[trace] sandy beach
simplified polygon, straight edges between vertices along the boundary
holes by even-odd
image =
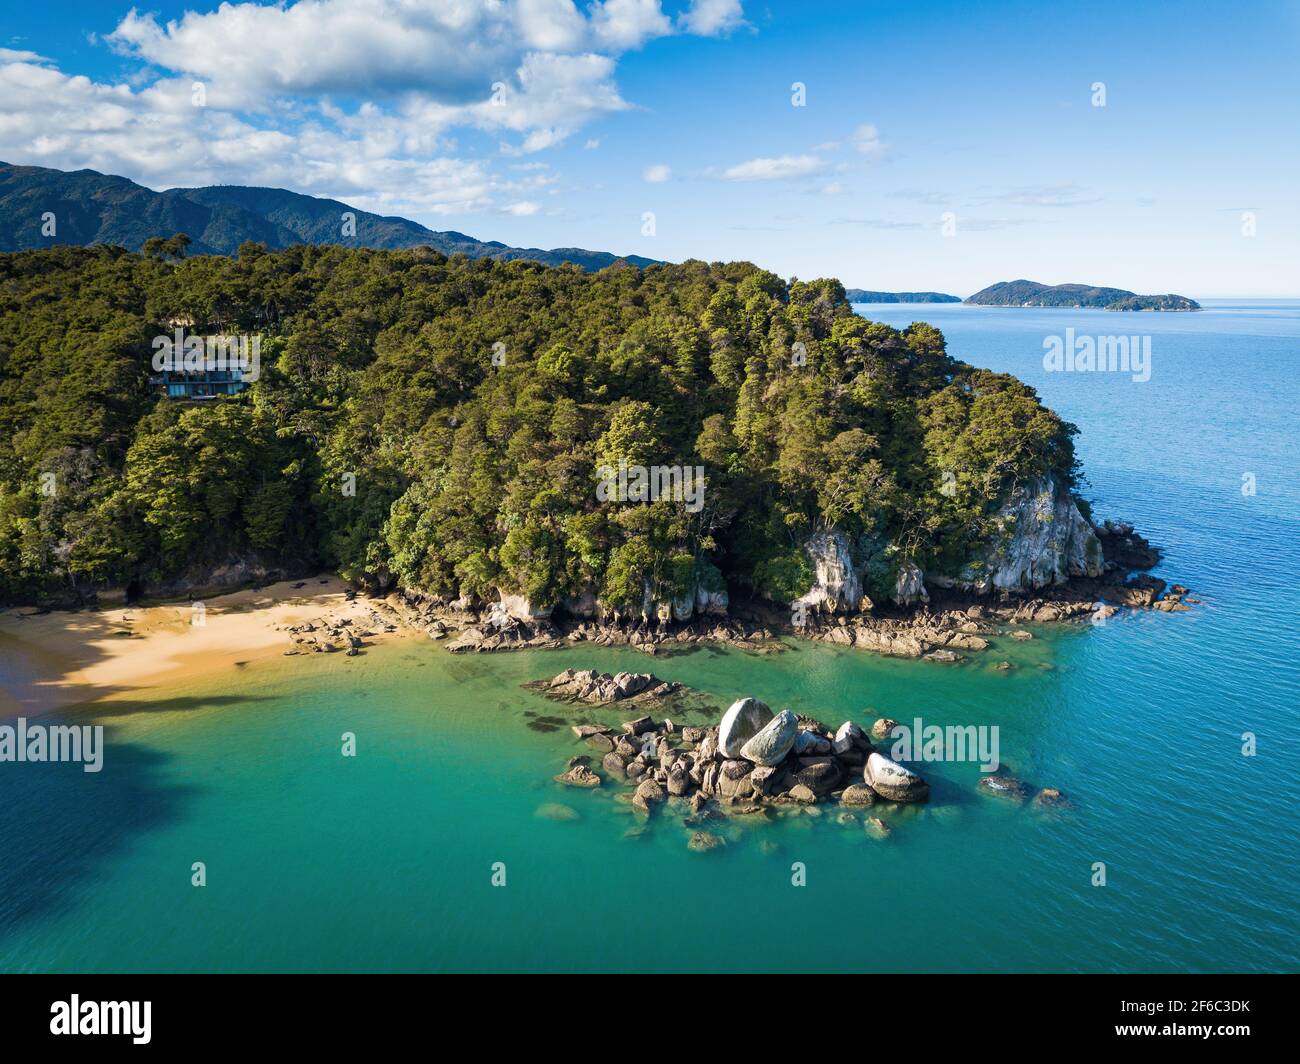
[[[293,645],[289,627],[340,625],[384,639],[398,638],[405,629],[390,634],[374,625],[374,612],[384,604],[362,598],[346,601],[347,586],[337,578],[320,576],[303,581],[285,582],[204,599],[201,610],[188,601],[96,610],[36,612],[30,606],[0,609],[0,718],[38,715],[58,708],[97,699],[131,696],[180,678],[221,670],[263,657],[282,654]]]

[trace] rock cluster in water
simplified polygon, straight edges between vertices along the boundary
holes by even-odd
[[[696,829],[720,813],[735,815],[765,814],[769,807],[788,806],[818,814],[817,805],[838,803],[837,824],[856,823],[860,813],[882,803],[915,804],[930,800],[930,785],[921,774],[879,752],[871,741],[888,739],[896,721],[881,717],[866,731],[854,721],[844,721],[834,732],[815,720],[787,709],[777,712],[755,697],[742,697],[727,708],[716,726],[682,726],[647,714],[624,721],[620,728],[594,723],[573,723],[572,732],[595,753],[573,757],[556,781],[570,787],[593,788],[610,779],[630,786],[629,804],[646,817],[670,801],[687,804],[686,827]],[[649,674],[604,674],[569,669],[553,678],[525,686],[572,701],[609,703],[624,700],[615,692],[636,690],[631,699],[655,701],[663,691],[686,692],[681,684],[668,684]],[[1064,809],[1071,803],[1056,788],[1038,790],[1009,775],[986,775],[976,785],[980,793],[1017,802],[1032,800],[1039,807]],[[706,831],[695,830],[689,849],[702,852],[721,847],[726,841]],[[892,832],[878,817],[865,817],[863,827],[869,836],[884,839]]]
[[[635,786],[631,804],[646,814],[669,797],[687,799],[696,813],[711,799],[757,809],[766,804],[812,805],[834,799],[853,807],[871,806],[878,801],[925,802],[930,790],[922,777],[877,752],[859,725],[847,720],[834,732],[787,709],[776,714],[760,700],[748,696],[729,706],[718,725],[707,727],[678,726],[646,716],[624,722],[621,731],[595,724],[574,724],[573,734],[601,754],[600,768],[607,778],[621,779]],[[575,758],[558,782],[583,787],[598,785],[600,779],[590,766],[590,756]],[[573,691],[579,674],[567,669],[547,684],[551,691]]]

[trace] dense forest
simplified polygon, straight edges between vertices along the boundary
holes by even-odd
[[[902,332],[853,314],[838,280],[785,281],[748,263],[614,266],[598,271],[442,255],[426,248],[380,251],[304,245],[275,251],[247,242],[234,257],[186,256],[184,239],[151,242],[141,255],[112,246],[62,247],[0,255],[0,593],[5,601],[182,579],[247,556],[336,569],[350,579],[399,584],[438,595],[519,593],[542,605],[591,592],[612,608],[637,608],[648,585],[660,597],[725,582],[732,593],[789,601],[812,583],[805,539],[833,527],[878,547],[872,581],[889,581],[891,567],[913,559],[928,571],[953,571],[988,533],[989,514],[1013,484],[1050,473],[1066,488],[1075,485],[1074,432],[1019,381],[955,361],[936,328],[917,323]],[[167,399],[150,383],[153,340],[181,322],[195,332],[261,336],[259,379],[239,395],[194,402]],[[676,500],[597,499],[598,469],[619,464],[702,466],[707,480],[702,508]]]

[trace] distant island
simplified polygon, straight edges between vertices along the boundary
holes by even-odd
[[[190,236],[190,254],[235,255],[247,240],[277,251],[300,243],[386,250],[429,247],[445,255],[465,254],[469,259],[528,260],[550,265],[573,264],[592,272],[621,261],[644,267],[659,260],[576,248],[516,248],[497,241],[484,241],[457,231],[434,231],[406,218],[368,213],[340,201],[299,194],[285,189],[229,185],[154,191],[128,179],[87,169],[72,172],[0,162],[0,212],[8,221],[0,232],[0,251],[40,250],[60,243],[86,246],[105,244],[140,252],[148,239],[183,232]]]
[[[1037,282],[1021,279],[1016,281],[1000,282],[985,288],[964,300],[967,304],[991,306],[1097,308],[1114,311],[1192,311],[1201,309],[1198,302],[1176,294],[1140,295],[1123,289],[1074,284],[1047,285]]]
[[[881,304],[904,303],[958,303],[963,302],[959,296],[936,292],[882,292],[850,288],[846,290],[846,298],[851,303]]]

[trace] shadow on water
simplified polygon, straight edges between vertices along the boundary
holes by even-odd
[[[137,841],[184,818],[187,807],[200,792],[193,784],[177,783],[171,754],[122,737],[122,727],[104,724],[101,770],[87,773],[81,763],[0,762],[0,942],[30,923],[75,909],[83,894],[108,875],[114,863],[130,853]],[[28,723],[34,725],[92,725],[102,719],[140,713],[180,712],[261,700],[255,697],[220,696],[203,699],[184,697],[146,701],[127,700],[84,704]]]

